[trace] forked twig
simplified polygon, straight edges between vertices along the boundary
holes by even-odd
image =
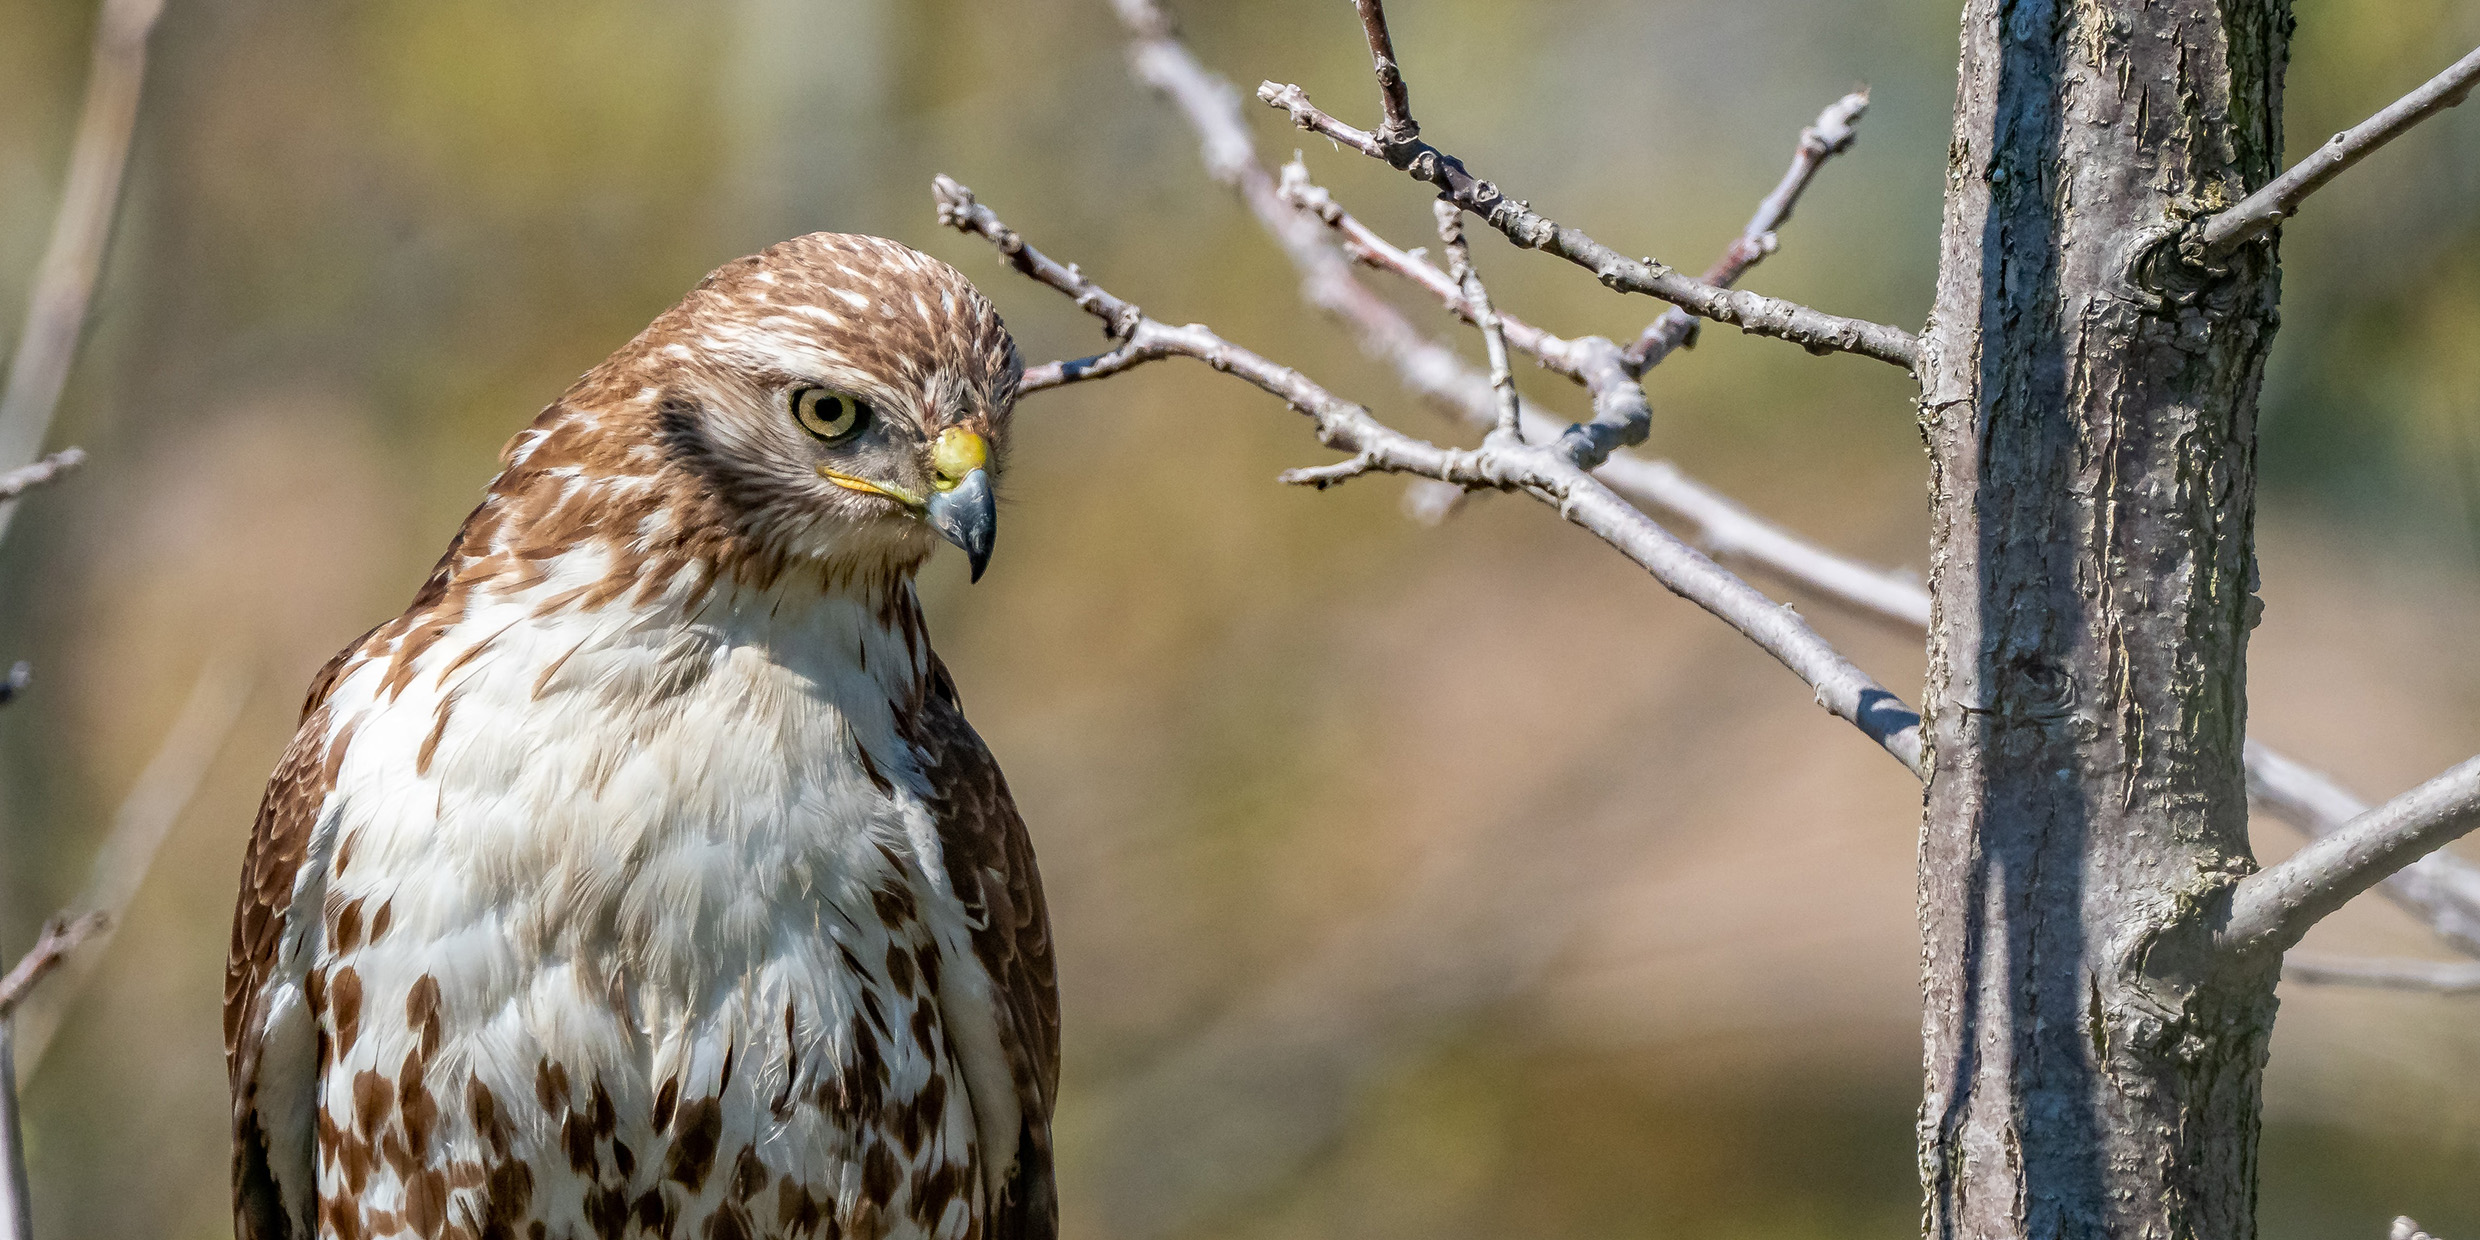
[[[1380,133],[1389,140],[1402,141],[1418,138],[1419,128],[1411,114],[1407,87],[1396,59],[1381,0],[1355,0],[1355,6],[1363,24],[1365,39],[1371,51],[1374,75],[1380,88],[1383,123]]]
[[[1316,108],[1302,87],[1267,81],[1256,92],[1261,100],[1288,113],[1297,126],[1364,153],[1433,186],[1452,201],[1485,220],[1520,247],[1541,249],[1589,269],[1609,288],[1654,296],[1701,317],[1731,324],[1749,332],[1789,340],[1815,352],[1852,352],[1913,369],[1919,360],[1918,339],[1897,327],[1827,314],[1792,302],[1718,287],[1647,259],[1629,259],[1580,230],[1560,225],[1469,172],[1461,161],[1420,139],[1363,131]],[[1381,0],[1359,0],[1373,49],[1385,34]]]
[[[1790,218],[1801,196],[1828,158],[1848,150],[1857,137],[1856,125],[1869,106],[1869,93],[1861,88],[1832,103],[1800,134],[1791,164],[1774,190],[1763,199],[1740,236],[1702,276],[1706,283],[1726,289],[1777,248],[1777,232]],[[1687,312],[1675,307],[1653,322],[1627,350],[1627,362],[1639,372],[1692,341],[1698,320]]]
[[[1514,442],[1523,442],[1518,400],[1509,359],[1508,341],[1484,284],[1473,266],[1470,249],[1461,225],[1462,209],[1443,197],[1434,204],[1439,236],[1449,261],[1449,275],[1457,284],[1459,296],[1483,337],[1490,368],[1489,380],[1498,402],[1493,434]],[[1374,0],[1362,0],[1363,12],[1376,11]],[[1391,67],[1391,60],[1381,59],[1380,65]]]
[[[0,469],[0,533],[4,533],[15,511],[14,499],[78,466],[85,455],[74,448],[37,462],[84,329],[117,209],[144,80],[147,40],[160,14],[163,0],[104,0],[93,38],[91,64],[64,186],[48,243],[32,284],[25,321],[0,393]],[[78,943],[108,928],[101,913],[49,923],[34,949],[0,983],[0,1195],[0,1240],[32,1240],[31,1210],[17,1084],[18,1007],[37,982],[60,965]],[[26,664],[13,665],[0,689],[2,703],[26,684]]]
[[[0,1021],[12,1020],[18,1008],[35,987],[66,961],[72,952],[104,930],[109,922],[109,916],[101,911],[89,911],[81,914],[59,913],[46,922],[35,944],[0,979]]]

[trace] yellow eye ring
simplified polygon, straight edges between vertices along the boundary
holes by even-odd
[[[791,407],[796,422],[808,433],[827,443],[837,443],[849,440],[868,427],[871,417],[870,407],[857,397],[816,387],[799,388],[792,394]]]

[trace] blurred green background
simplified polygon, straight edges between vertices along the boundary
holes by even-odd
[[[1320,495],[1275,486],[1277,469],[1330,458],[1276,402],[1201,368],[1173,365],[1030,399],[1020,411],[1000,555],[978,588],[943,561],[924,585],[935,633],[1033,825],[1057,916],[1067,1023],[1062,1179],[1077,1237],[1905,1237],[1918,1227],[1910,1126],[1919,1080],[1912,873],[1919,790],[1756,651],[1533,504],[1491,498],[1440,530],[1405,522],[1387,480]],[[29,1087],[38,1229],[48,1238],[227,1235],[219,974],[241,841],[312,668],[365,627],[396,613],[529,416],[716,264],[797,231],[874,231],[949,257],[994,294],[1034,360],[1100,347],[1089,321],[932,220],[931,174],[957,175],[1033,240],[1174,322],[1200,318],[1424,433],[1453,434],[1295,299],[1291,269],[1201,168],[1182,122],[1131,81],[1105,0],[173,0],[159,30],[122,226],[53,441],[93,451],[87,471],[27,505],[0,551],[0,657],[35,661],[34,695],[0,714],[0,941],[12,955],[80,884],[113,813],[210,663],[245,669],[247,704]],[[2265,625],[2255,643],[2254,730],[2378,796],[2480,749],[2480,108],[2426,126],[2317,198],[2284,238],[2286,319],[2263,411]],[[1927,311],[1956,49],[1954,0],[1402,0],[1395,28],[1426,134],[1565,222],[1693,269],[1732,237],[1819,106],[1862,81],[1875,91],[1858,147],[1827,169],[1753,287],[1866,317],[1916,325]],[[2480,1001],[2289,987],[2267,1086],[2264,1234],[2374,1237],[2400,1211],[2444,1234],[2480,1234]],[[1893,565],[1921,561],[1925,468],[1901,375],[1717,331],[1652,375],[1656,451],[1829,545]],[[94,12],[85,0],[0,0],[0,339],[12,339],[58,189]],[[2480,8],[2439,0],[2336,0],[2302,8],[2289,99],[2294,150],[2354,121],[2480,42]],[[1353,20],[1342,0],[1224,0],[1175,6],[1200,54],[1238,84],[1295,79],[1348,118],[1375,111]],[[1489,238],[1477,254],[1500,302],[1562,332],[1631,333],[1658,309]],[[1427,235],[1427,203],[1394,173],[1307,141],[1318,177],[1407,245]],[[1818,623],[1891,685],[1918,685],[1919,639],[1813,607]],[[2408,921],[2372,904],[2319,929],[2325,951],[2428,951]],[[1263,152],[1278,159],[1305,139],[1251,105]],[[1527,376],[1533,395],[1573,411],[1577,394]]]

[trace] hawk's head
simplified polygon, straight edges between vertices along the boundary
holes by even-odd
[[[498,543],[517,525],[541,542],[548,524],[602,540],[625,558],[667,562],[683,554],[745,566],[816,561],[848,571],[917,565],[943,537],[966,551],[978,580],[996,532],[993,484],[1022,365],[994,308],[958,271],[904,245],[873,237],[820,233],[789,240],[721,268],[563,396],[514,444],[494,498],[505,501]],[[567,522],[559,514],[587,498],[580,490],[597,493]],[[579,475],[616,485],[575,488]]]

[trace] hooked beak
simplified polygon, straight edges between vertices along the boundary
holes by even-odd
[[[936,531],[967,554],[971,568],[971,579],[977,583],[984,571],[994,542],[996,521],[995,498],[987,469],[973,468],[953,488],[936,493],[928,501],[924,511],[925,518]]]
[[[936,490],[923,511],[933,528],[968,554],[972,580],[978,582],[988,560],[995,535],[995,499],[987,469],[988,445],[981,435],[961,427],[949,427],[933,443],[932,456]]]

